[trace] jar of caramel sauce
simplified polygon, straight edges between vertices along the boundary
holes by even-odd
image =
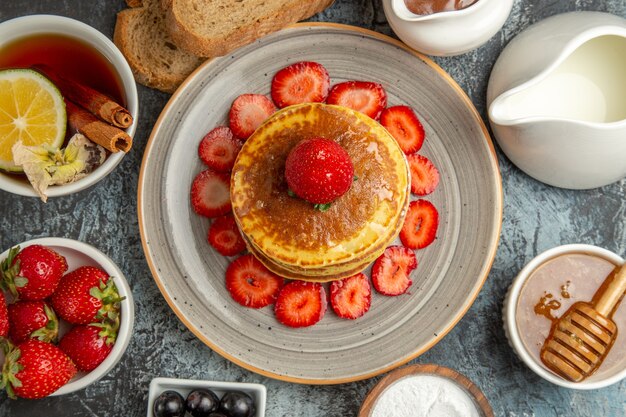
[[[404,0],[406,7],[413,13],[419,15],[425,15],[447,11],[461,10],[470,6],[479,0]]]
[[[568,310],[571,305],[579,301],[591,301],[595,293],[600,287],[609,274],[616,268],[615,264],[601,257],[585,253],[568,253],[553,258],[540,265],[527,279],[520,292],[516,309],[516,321],[520,337],[526,349],[535,361],[543,366],[540,356],[540,350],[549,334],[552,323]],[[616,341],[612,348],[596,373],[601,374],[621,362],[626,352],[626,306],[620,307],[619,303],[613,314],[613,318],[619,329]]]

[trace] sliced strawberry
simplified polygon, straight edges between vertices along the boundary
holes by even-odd
[[[407,106],[394,106],[388,108],[383,111],[380,118],[380,122],[396,140],[405,154],[411,154],[418,151],[422,146],[425,135],[424,128],[412,109]]]
[[[221,254],[225,256],[233,256],[238,254],[246,249],[246,244],[242,237],[232,213],[214,220],[209,229],[208,236],[208,242]]]
[[[393,296],[404,294],[412,284],[410,277],[410,273],[418,266],[417,260],[413,251],[407,248],[400,246],[390,246],[385,251],[375,262],[372,268],[372,281],[375,288],[378,292],[384,295]]]
[[[242,144],[233,134],[230,128],[223,126],[219,126],[210,131],[201,141],[198,148],[198,153],[201,160],[210,168],[219,172],[229,172],[233,167],[236,158],[241,148]]]
[[[439,172],[432,162],[424,156],[416,154],[406,156],[411,174],[411,192],[420,196],[426,195],[432,193],[438,185],[439,181]]]
[[[232,208],[230,198],[230,179],[228,174],[216,172],[208,169],[197,175],[192,184],[191,193],[191,201],[194,211],[200,215],[208,217],[218,217],[226,214],[230,212]]]
[[[362,272],[353,276],[337,281],[332,282],[330,289],[330,299],[332,308],[339,317],[350,319],[355,319],[362,316],[369,310],[371,303],[371,288],[368,279]]]
[[[231,107],[229,115],[230,127],[233,133],[239,138],[246,139],[270,116],[276,111],[276,108],[271,100],[265,96],[257,94],[243,94],[235,99]]]
[[[436,236],[439,220],[438,212],[434,205],[426,200],[421,199],[416,201],[412,201],[409,206],[405,221],[400,233],[400,238],[404,246],[413,249],[421,249],[426,247],[432,243]]]
[[[274,102],[280,109],[291,105],[312,102],[323,102],[328,94],[330,86],[330,78],[326,69],[320,63],[303,61],[293,64],[286,67],[277,72],[272,81],[271,88],[271,95]]]
[[[249,254],[240,257],[233,261],[226,270],[226,287],[235,301],[244,306],[252,308],[260,308],[268,305],[274,303],[284,283],[283,279],[269,270],[258,260],[253,255]]]
[[[322,319],[325,313],[327,306],[326,294],[324,288],[318,283],[299,281],[292,281],[283,287],[278,296],[275,306],[275,314],[278,321],[290,327],[305,327],[313,325]]]
[[[361,112],[374,119],[378,119],[387,104],[387,95],[381,84],[372,82],[360,81],[347,81],[333,86],[327,98],[327,103],[348,107]]]

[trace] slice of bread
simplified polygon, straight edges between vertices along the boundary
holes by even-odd
[[[194,55],[208,57],[224,55],[236,48],[247,44],[267,34],[278,30],[298,21],[306,19],[330,6],[334,0],[162,0],[166,15],[166,25],[175,44]]]
[[[175,45],[170,37],[165,24],[165,15],[159,0],[126,0],[130,8],[118,13],[114,36],[114,41],[127,60],[134,74],[136,81],[142,84],[169,93],[174,92],[184,79],[204,61],[204,59],[182,50]]]

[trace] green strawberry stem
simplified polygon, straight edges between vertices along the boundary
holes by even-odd
[[[116,340],[120,324],[120,316],[121,302],[126,298],[120,296],[112,276],[105,284],[101,279],[99,286],[90,288],[90,295],[102,301],[102,305],[95,318],[100,321],[89,325],[101,328],[99,336],[106,339],[108,345],[114,344]]]
[[[56,315],[54,311],[46,304],[44,304],[44,311],[48,319],[48,321],[45,326],[32,332],[30,336],[44,342],[55,342],[58,336],[58,320]]]
[[[95,319],[102,320],[108,317],[110,313],[119,314],[121,303],[126,297],[120,297],[112,276],[110,277],[105,284],[101,279],[98,287],[92,287],[89,292],[91,296],[101,301],[102,305],[98,312]]]
[[[23,369],[22,365],[18,363],[22,352],[10,342],[8,340],[3,343],[3,349],[5,353],[5,358],[0,379],[0,389],[5,389],[10,399],[15,399],[16,397],[13,388],[18,388],[22,386],[21,382],[15,375]]]
[[[94,323],[88,324],[91,326],[97,327],[101,329],[98,333],[100,337],[104,338],[107,345],[111,345],[115,343],[118,333],[120,325],[120,318],[119,313],[114,311],[110,311],[107,315],[101,322]]]
[[[18,298],[17,288],[25,286],[28,282],[26,278],[18,275],[20,270],[20,262],[19,260],[12,265],[15,258],[20,251],[19,245],[10,249],[7,258],[0,263],[0,288],[4,290],[8,290],[14,297]]]

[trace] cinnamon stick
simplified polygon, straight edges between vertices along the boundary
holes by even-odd
[[[51,79],[60,90],[64,97],[79,105],[104,121],[120,128],[127,129],[133,122],[133,118],[129,111],[106,95],[97,91],[92,88],[74,81],[61,77],[56,74],[48,67],[44,65],[39,65],[35,68],[39,70],[46,76]]]
[[[85,136],[92,141],[102,146],[113,153],[120,151],[127,152],[131,149],[132,143],[132,138],[124,131],[116,127],[110,125],[100,120],[91,113],[70,101],[65,99],[68,122],[71,127]]]

